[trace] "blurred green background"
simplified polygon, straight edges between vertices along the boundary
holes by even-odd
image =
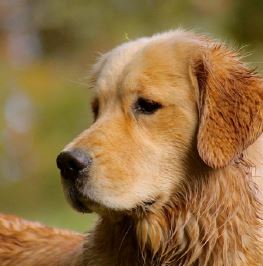
[[[97,55],[106,51],[127,39],[131,39],[178,27],[194,29],[198,32],[208,33],[243,49],[244,53],[251,50],[252,54],[246,60],[261,71],[263,64],[263,0],[186,0],[182,1],[156,0],[110,0],[106,1],[92,0],[0,0],[0,7],[0,130],[0,212],[11,213],[30,219],[37,220],[49,225],[69,228],[80,231],[86,231],[96,219],[95,215],[83,215],[73,211],[65,201],[60,183],[59,174],[55,165],[55,159],[60,149],[91,123],[91,118],[89,105],[90,97],[86,77],[91,64],[95,62]]]

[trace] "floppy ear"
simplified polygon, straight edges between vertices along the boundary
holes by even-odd
[[[197,80],[197,85],[199,89],[199,127],[197,139],[197,146],[199,154],[205,163],[213,168],[220,168],[226,166],[236,158],[251,144],[259,137],[263,129],[263,80],[255,72],[248,69],[244,64],[240,62],[236,53],[227,49],[223,45],[213,44],[206,48],[202,48],[197,60],[195,60],[194,69],[194,74]]]

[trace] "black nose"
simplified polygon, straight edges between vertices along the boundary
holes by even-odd
[[[82,170],[87,170],[90,166],[92,161],[91,157],[87,153],[80,149],[73,149],[71,150],[65,151],[60,153],[57,158],[56,163],[57,161],[57,167],[61,170],[61,174],[63,178],[68,179],[74,179],[78,178],[81,173]]]

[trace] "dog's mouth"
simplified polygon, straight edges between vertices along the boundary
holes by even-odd
[[[74,186],[70,186],[69,188],[65,190],[66,192],[67,198],[69,201],[72,207],[79,212],[85,213],[89,213],[93,212],[93,208],[97,206],[98,204],[95,202],[89,199],[80,193]]]
[[[100,213],[102,209],[104,209],[100,204],[90,199],[81,197],[81,198],[74,197],[76,198],[72,199],[74,198],[70,198],[70,200],[72,204],[73,208],[80,212],[85,213],[91,213],[93,212]]]
[[[73,203],[73,207],[78,211],[84,213],[89,213],[94,212],[99,213],[103,213],[107,210],[109,210],[109,208],[106,207],[90,199],[85,198],[76,198],[75,196],[74,201],[71,197],[71,199]],[[144,201],[141,203],[136,205],[134,208],[130,209],[110,209],[110,211],[113,212],[119,213],[138,214],[143,215],[141,214],[146,214],[151,210],[153,209],[157,201],[157,199],[152,199],[154,200],[148,200]]]
[[[158,202],[161,202],[161,197],[158,196],[152,197],[137,203],[134,207],[127,209],[123,208],[119,209],[111,208],[91,198],[82,192],[82,183],[77,183],[68,182],[63,184],[65,194],[70,204],[73,208],[79,212],[84,213],[89,213],[94,212],[100,215],[106,215],[110,213],[112,214],[116,213],[118,216],[123,213],[134,216],[143,216],[150,212],[160,205]]]
[[[84,196],[75,189],[71,188],[68,192],[67,194],[73,208],[80,212],[85,213],[89,213],[94,212],[102,215],[103,214],[111,212],[111,214],[115,213],[119,215],[119,214],[123,213],[124,214],[140,216],[145,215],[153,209],[158,202],[158,198],[157,197],[152,199],[143,201],[139,203],[134,207],[130,209],[110,209],[106,206],[104,206],[101,204],[85,196]]]

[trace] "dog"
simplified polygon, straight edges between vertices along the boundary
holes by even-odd
[[[262,168],[261,150],[263,123],[263,78],[243,62],[236,51],[208,37],[179,29],[127,42],[100,57],[91,72],[91,82],[94,93],[93,103],[94,123],[70,143],[58,156],[57,165],[60,170],[65,195],[72,207],[83,213],[96,212],[100,217],[94,229],[84,236],[70,232],[50,228],[13,217],[2,215],[0,221],[0,257],[1,265],[86,265],[91,266],[136,265],[198,265],[202,266],[241,265],[263,265],[262,203],[260,189]]]

